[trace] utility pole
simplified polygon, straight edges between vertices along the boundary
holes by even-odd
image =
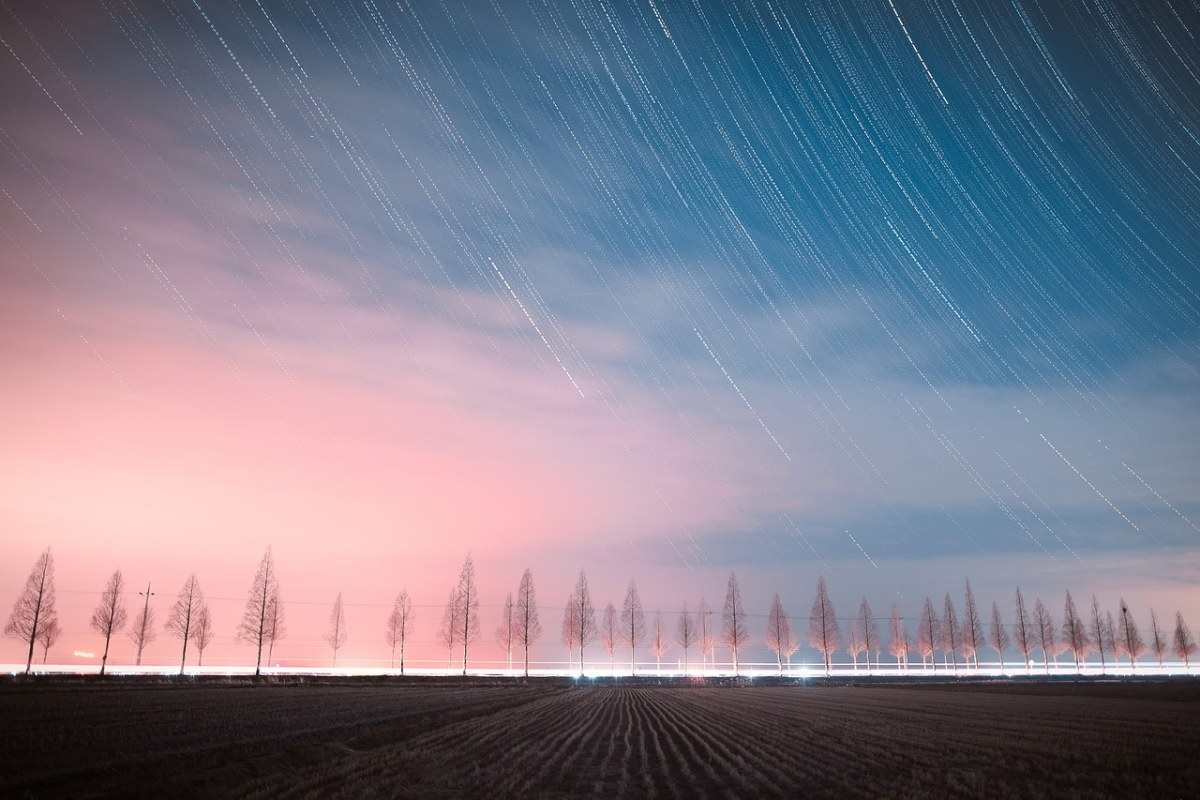
[[[139,636],[136,663],[137,667],[141,665],[142,650],[145,642],[145,627],[147,623],[148,609],[149,598],[155,594],[151,590],[151,583],[148,581],[147,587],[145,592],[138,593],[145,597],[144,609],[140,622],[143,628]]]

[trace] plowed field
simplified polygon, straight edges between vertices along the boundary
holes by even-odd
[[[755,797],[759,796],[1188,797],[1200,794],[1200,685],[1193,683],[936,684],[915,686],[722,686],[609,684],[583,687],[557,681],[523,684],[468,682],[318,685],[101,685],[11,684],[0,687],[0,796],[425,797]]]

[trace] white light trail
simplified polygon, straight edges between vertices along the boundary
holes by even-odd
[[[488,261],[530,324],[569,380],[582,399],[586,396],[567,367],[557,353],[506,278],[494,261],[489,257]]]
[[[949,105],[948,99],[946,98],[933,76],[910,34],[897,9],[892,0],[888,0],[890,6],[904,34],[912,48],[934,89],[945,105]]]
[[[790,456],[783,447],[725,368],[698,329],[693,328],[695,333],[713,360],[763,429],[775,444],[786,460],[791,461]]]
[[[1086,477],[1074,465],[1071,461],[1066,458],[1043,434],[1038,434],[1041,438],[1069,468],[1111,508],[1127,523],[1135,530],[1141,533],[1146,533],[1135,523]]]

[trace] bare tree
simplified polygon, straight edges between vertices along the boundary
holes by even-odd
[[[891,617],[889,651],[897,660],[897,668],[907,669],[907,658],[911,648],[909,636],[901,619],[897,606],[893,605]]]
[[[1034,641],[1035,635],[1030,623],[1021,591],[1018,586],[1016,593],[1016,617],[1013,630],[1013,642],[1018,650],[1022,655],[1023,662],[1028,672],[1030,668],[1030,652],[1035,646]]]
[[[996,602],[993,602],[991,624],[988,641],[990,645],[997,653],[1000,663],[1001,672],[1004,668],[1003,652],[1008,647],[1010,639],[1004,625],[1000,611]]]
[[[614,606],[610,601],[603,610],[600,626],[600,636],[602,645],[610,658],[610,671],[615,669],[615,652],[617,648],[619,636],[616,611]]]
[[[109,650],[110,641],[113,634],[121,630],[127,622],[127,614],[123,600],[124,584],[121,572],[118,568],[111,576],[102,594],[99,604],[92,614],[90,626],[104,636],[105,641],[100,672],[104,676]]]
[[[524,675],[528,678],[529,654],[529,648],[542,635],[542,628],[539,619],[534,587],[531,571],[527,568],[524,572],[518,589],[515,608],[515,627],[514,634],[516,641],[522,646],[524,665]]]
[[[935,651],[938,642],[941,625],[931,599],[927,596],[924,604],[919,626],[917,642],[917,650],[922,659],[923,669],[931,665],[936,671]]]
[[[333,653],[332,666],[336,666],[337,654],[348,638],[348,634],[342,593],[339,591],[329,617],[329,628],[322,638],[331,646]]]
[[[1033,625],[1038,638],[1038,643],[1042,650],[1045,671],[1048,675],[1052,657],[1057,668],[1056,632],[1052,617],[1047,609],[1038,597],[1035,602]]]
[[[273,658],[273,649],[276,643],[286,635],[285,617],[284,606],[280,592],[277,586],[275,591],[268,603],[263,634],[268,650],[267,661],[269,665]]]
[[[688,670],[688,652],[691,645],[695,643],[697,632],[696,623],[689,610],[685,599],[676,627],[675,640],[684,651],[683,667],[685,675]]]
[[[185,582],[175,602],[169,610],[165,629],[182,640],[180,676],[184,674],[188,644],[194,630],[194,624],[201,608],[204,604],[204,597],[194,573]]]
[[[507,657],[507,667],[510,671],[512,667],[512,653],[515,640],[515,609],[513,596],[510,591],[506,596],[505,604],[502,609],[501,621],[496,630],[496,642]]]
[[[644,613],[635,581],[631,579],[628,587],[621,614],[621,639],[631,650],[630,673],[635,675],[636,667],[636,648],[645,636],[645,620]]]
[[[865,652],[867,661],[866,665],[868,672],[871,667],[871,656],[874,652],[874,660],[878,665],[881,646],[881,639],[878,625],[873,617],[871,608],[865,596],[860,603],[858,622],[858,629],[863,651]]]
[[[1158,625],[1155,612],[1152,608],[1151,613],[1151,648],[1155,653],[1160,670],[1162,666],[1163,656],[1167,649],[1167,641],[1165,632]]]
[[[561,629],[561,640],[568,653],[568,671],[574,670],[574,655],[577,641],[580,637],[580,624],[579,610],[573,601],[573,595],[569,595],[564,607],[564,614]]]
[[[1098,651],[1102,674],[1105,670],[1106,664],[1106,653],[1109,641],[1105,625],[1105,621],[1101,613],[1097,598],[1093,595],[1090,620],[1091,638]]]
[[[578,629],[575,642],[579,649],[580,667],[580,674],[584,672],[584,647],[595,640],[598,630],[595,618],[595,612],[589,589],[585,572],[581,568],[570,602],[576,611],[578,619]]]
[[[386,643],[391,647],[391,668],[395,669],[395,654],[398,646],[400,652],[400,674],[404,675],[405,650],[407,639],[412,633],[414,621],[414,615],[411,599],[405,588],[398,593],[386,624],[385,633]]]
[[[712,619],[712,610],[703,597],[699,604],[696,617],[698,644],[702,661],[702,669],[713,663],[713,656],[716,644],[715,628]]]
[[[460,639],[462,631],[461,622],[461,611],[458,587],[451,591],[444,612],[442,626],[438,636],[442,645],[448,649],[448,667],[452,667],[454,660],[454,650]]]
[[[968,578],[966,582],[964,614],[962,625],[960,649],[964,657],[964,666],[969,663],[978,670],[978,651],[985,643],[983,625]]]
[[[49,617],[44,624],[40,625],[37,637],[38,644],[42,645],[43,651],[43,664],[46,664],[48,656],[48,650],[58,641],[62,634],[62,630],[56,617]]]
[[[651,631],[650,644],[651,653],[656,657],[656,672],[661,672],[661,664],[662,656],[668,651],[670,644],[670,640],[665,627],[662,616],[661,611],[656,609],[654,623]]]
[[[1121,597],[1120,604],[1120,635],[1118,639],[1120,650],[1129,657],[1131,670],[1135,669],[1137,660],[1145,651],[1145,645],[1140,635],[1137,625],[1129,611],[1126,602]]]
[[[833,606],[828,596],[823,576],[820,576],[809,622],[809,643],[823,654],[825,674],[829,676],[831,668],[831,655],[840,646],[840,630]]]
[[[461,569],[456,594],[459,607],[459,639],[462,649],[462,675],[467,675],[468,655],[468,648],[480,635],[479,605],[472,557],[468,554]]]
[[[948,659],[953,669],[957,671],[957,655],[961,640],[961,634],[958,624],[956,612],[951,596],[947,593],[944,600],[943,613],[941,621],[939,645],[943,651],[944,661]]]
[[[784,658],[790,658],[797,648],[794,635],[788,618],[779,595],[775,593],[773,597],[766,628],[766,645],[776,653],[778,670],[782,675]]]
[[[1076,673],[1080,672],[1080,660],[1086,660],[1090,643],[1083,620],[1079,617],[1069,590],[1066,595],[1062,631],[1062,642],[1064,649],[1071,652],[1075,663]]]
[[[209,606],[205,603],[200,606],[193,627],[192,638],[196,648],[198,656],[197,667],[202,666],[203,654],[213,639],[214,633]]]
[[[1175,652],[1185,663],[1185,670],[1190,669],[1190,656],[1196,652],[1197,645],[1187,625],[1183,619],[1181,613],[1177,610],[1176,619],[1176,624],[1173,637]]]
[[[731,654],[735,676],[739,675],[739,662],[738,655],[740,650],[748,640],[748,632],[745,613],[740,594],[740,590],[735,573],[731,571],[727,591],[723,613],[722,637]]]
[[[26,673],[30,672],[35,644],[41,628],[57,618],[55,607],[54,562],[49,547],[38,558],[26,581],[24,588],[14,604],[12,612],[4,630],[5,636],[26,642],[28,646]]]
[[[237,641],[249,643],[256,647],[256,664],[255,677],[259,676],[261,672],[263,644],[273,645],[276,637],[271,631],[278,632],[280,627],[277,623],[282,618],[282,610],[279,598],[279,584],[275,571],[271,548],[268,546],[252,581],[242,621],[239,625],[236,637]],[[272,624],[272,619],[276,620],[276,624]]]
[[[146,591],[140,594],[144,597],[143,607],[136,616],[128,635],[135,645],[136,650],[135,665],[141,666],[143,649],[157,638],[157,634],[154,629],[155,612],[149,605],[149,599],[153,594],[148,583]]]
[[[1118,665],[1121,650],[1117,642],[1117,634],[1115,621],[1111,611],[1106,611],[1103,628],[1107,650],[1113,655],[1114,666]]]
[[[859,654],[865,651],[866,647],[862,640],[861,628],[856,617],[850,621],[847,639],[846,651],[852,658],[854,671],[858,670],[858,658]]]

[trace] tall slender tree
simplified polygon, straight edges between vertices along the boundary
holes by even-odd
[[[893,605],[891,614],[889,652],[897,659],[897,668],[907,670],[907,661],[911,646],[910,639],[899,613],[898,607]]]
[[[695,642],[697,633],[695,620],[689,612],[686,599],[676,625],[675,641],[684,651],[683,668],[685,675],[689,669],[688,656],[689,649]]]
[[[961,643],[961,632],[959,628],[954,603],[949,593],[947,593],[944,600],[943,613],[941,621],[939,645],[943,651],[944,661],[949,661],[946,665],[958,670],[957,657],[958,649]]]
[[[127,614],[124,602],[124,583],[121,571],[117,569],[111,576],[101,596],[99,604],[93,612],[90,622],[91,627],[104,636],[104,648],[101,665],[100,676],[105,674],[111,638],[113,634],[120,631],[127,623]]]
[[[539,618],[534,586],[531,571],[527,568],[524,572],[518,590],[515,603],[515,638],[522,648],[523,656],[524,675],[528,678],[529,658],[529,647],[538,640],[542,634],[542,629]]]
[[[631,578],[626,594],[620,618],[621,622],[621,639],[630,649],[630,675],[636,674],[636,647],[643,639],[645,635],[645,617],[640,598],[635,581]]]
[[[35,644],[41,627],[57,619],[55,606],[54,563],[49,547],[38,558],[26,581],[25,586],[14,604],[12,612],[4,630],[5,636],[25,642],[28,646],[26,674],[30,672]]]
[[[406,589],[402,589],[398,594],[388,618],[385,629],[385,639],[391,650],[391,668],[395,669],[395,654],[398,647],[400,652],[400,674],[403,675],[405,670],[405,652],[407,640],[412,634],[414,623],[414,615],[411,599]]]
[[[1035,633],[1032,628],[1019,586],[1016,591],[1015,619],[1013,629],[1013,642],[1017,649],[1022,655],[1022,660],[1028,673],[1030,666],[1030,653],[1035,647]]]
[[[651,631],[650,644],[651,653],[656,657],[656,672],[661,672],[661,663],[663,655],[669,650],[670,642],[662,616],[661,611],[656,609],[654,621]]]
[[[615,670],[615,654],[618,644],[619,634],[616,610],[613,603],[609,602],[602,613],[600,625],[600,637],[602,645],[610,659],[610,671]]]
[[[739,674],[739,651],[747,643],[749,634],[746,621],[747,615],[742,603],[739,586],[735,573],[731,571],[728,583],[723,615],[722,636],[724,642],[730,651],[732,660],[735,677]]]
[[[1129,613],[1129,609],[1123,596],[1121,602],[1121,620],[1117,625],[1116,637],[1112,641],[1114,648],[1113,652],[1117,662],[1121,661],[1121,656],[1128,656],[1130,672],[1138,667],[1138,659],[1146,650],[1146,643],[1141,641],[1141,634],[1138,630],[1138,622],[1134,622],[1133,615]]]
[[[574,602],[573,594],[568,596],[567,600],[564,606],[564,614],[561,629],[561,640],[568,653],[568,670],[574,670],[574,657],[578,641],[580,637],[580,623],[579,609]],[[582,672],[582,660],[579,666]]]
[[[696,614],[697,636],[697,642],[702,662],[702,669],[706,669],[713,661],[713,656],[716,644],[716,634],[712,616],[712,611],[706,600],[702,598],[698,606]]]
[[[1056,668],[1057,666],[1056,630],[1050,613],[1040,599],[1036,597],[1034,611],[1033,624],[1043,656],[1044,668],[1048,675],[1052,658]]]
[[[1176,617],[1176,624],[1173,636],[1175,652],[1185,662],[1185,671],[1190,669],[1190,656],[1196,652],[1197,645],[1188,626],[1178,610]]]
[[[840,646],[840,631],[834,608],[828,596],[823,576],[819,576],[817,590],[809,620],[809,643],[823,654],[825,674],[829,675],[831,671],[831,655]]]
[[[515,608],[513,596],[510,591],[506,596],[506,600],[501,613],[501,620],[496,630],[496,642],[506,656],[507,662],[507,669],[512,670],[512,655],[515,642]]]
[[[1155,611],[1151,608],[1151,648],[1156,656],[1159,668],[1161,669],[1163,665],[1163,656],[1167,649],[1167,640],[1165,631],[1162,630],[1158,624]]]
[[[214,633],[210,610],[206,602],[200,606],[194,625],[192,636],[198,655],[197,667],[202,667],[203,654],[212,641]]]
[[[573,592],[570,601],[578,621],[578,626],[573,642],[578,647],[580,672],[584,672],[584,647],[595,640],[597,632],[594,607],[591,597],[585,572],[581,569]]]
[[[939,638],[939,633],[941,625],[931,599],[926,596],[919,625],[917,640],[917,652],[922,657],[923,670],[931,665],[936,670],[935,652]]]
[[[447,648],[448,656],[448,667],[452,667],[454,662],[454,648],[459,643],[462,634],[459,589],[456,587],[451,590],[444,612],[442,626],[438,636],[442,645]]]
[[[858,623],[859,634],[867,660],[866,669],[870,671],[872,662],[871,657],[873,652],[875,664],[878,664],[881,647],[879,626],[873,617],[871,606],[864,595],[860,604]]]
[[[966,582],[964,613],[959,646],[964,658],[964,666],[969,664],[978,669],[978,650],[984,646],[985,641],[982,621],[970,583],[968,578]]]
[[[336,666],[338,652],[347,640],[348,634],[342,593],[339,591],[331,610],[329,620],[329,627],[323,637],[326,642],[331,646],[333,654],[332,661],[332,666]]]
[[[1003,654],[1010,641],[1008,632],[1005,628],[997,602],[993,602],[991,621],[988,640],[989,644],[997,653],[1000,663],[1001,672],[1004,670],[1004,663]]]
[[[195,622],[205,602],[203,594],[194,573],[185,582],[175,602],[168,611],[166,630],[182,640],[180,675],[184,674],[188,644],[193,634]]]
[[[461,569],[456,594],[459,605],[458,621],[460,626],[459,639],[462,649],[462,675],[467,675],[468,659],[468,647],[480,636],[479,603],[472,557],[468,554]]]
[[[137,613],[128,635],[135,645],[135,665],[141,666],[143,650],[158,637],[154,627],[155,611],[149,604],[149,598],[154,594],[150,589],[149,583],[145,592],[141,593],[144,598],[142,608]]]
[[[1077,674],[1079,673],[1081,660],[1086,661],[1090,644],[1084,621],[1079,616],[1069,590],[1066,595],[1062,631],[1062,643],[1064,648],[1072,653]]]
[[[1107,633],[1105,620],[1100,609],[1097,598],[1094,594],[1091,608],[1090,623],[1091,640],[1095,644],[1100,660],[1101,672],[1105,672],[1106,664],[1106,654],[1109,650],[1109,638]]]
[[[857,671],[859,654],[865,651],[866,647],[862,640],[861,628],[856,617],[850,621],[848,628],[846,648],[847,654],[851,656],[854,670]]]
[[[776,593],[773,597],[767,621],[766,640],[767,646],[776,653],[778,670],[781,675],[783,671],[783,662],[786,657],[790,664],[790,657],[796,651],[797,646],[790,622],[782,603],[780,596]]]
[[[256,649],[256,660],[255,677],[260,676],[264,643],[273,646],[275,638],[272,634],[273,626],[276,630],[279,624],[272,625],[272,619],[278,621],[282,616],[282,609],[279,597],[279,583],[275,570],[271,548],[268,546],[252,581],[242,621],[239,625],[236,640],[254,645]]]

